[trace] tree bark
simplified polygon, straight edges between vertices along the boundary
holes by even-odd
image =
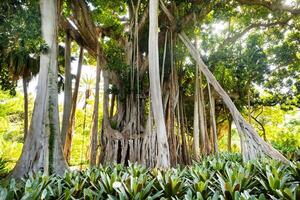
[[[93,115],[92,128],[90,142],[90,152],[89,156],[90,162],[90,166],[94,166],[96,165],[97,153],[98,142],[99,116],[99,94],[100,84],[101,70],[101,66],[100,61],[101,63],[100,54],[100,44],[98,44],[97,56],[97,60],[96,79],[95,95],[94,108]]]
[[[158,39],[158,0],[150,0],[149,5],[149,43],[148,41],[149,47],[149,68],[150,88],[152,108],[154,119],[156,125],[157,137],[158,153],[156,166],[160,168],[167,168],[170,166],[170,162],[169,147],[167,138],[166,129],[163,113],[162,97],[161,92],[159,76],[159,62]]]
[[[250,88],[250,84],[248,84],[249,86],[248,85],[247,99],[248,103],[247,101],[248,105],[248,121],[250,125],[251,123],[251,117],[252,119],[251,114],[251,96],[250,92],[251,94]]]
[[[160,78],[161,84],[161,88],[163,88],[164,77],[165,65],[166,54],[167,48],[167,41],[168,31],[166,31],[165,36],[164,48],[163,57],[162,65],[161,76],[161,80]]]
[[[218,146],[217,129],[216,123],[215,108],[215,99],[213,94],[212,93],[209,82],[208,84],[209,99],[210,107],[210,118],[211,126],[210,124],[212,135],[212,140],[214,152],[216,154],[218,154]]]
[[[62,125],[61,132],[62,140],[62,144],[65,144],[66,137],[67,131],[69,127],[69,122],[71,111],[72,103],[71,105],[72,93],[72,86],[71,67],[71,38],[68,32],[66,33],[65,44],[65,69],[64,74],[65,72],[64,91],[64,103],[63,112]]]
[[[228,122],[228,135],[227,148],[228,152],[231,152],[231,148],[232,134],[232,119],[233,118],[229,117]]]
[[[195,86],[194,103],[194,107],[193,130],[194,128],[193,132],[194,148],[195,159],[198,160],[200,159],[200,143],[199,138],[200,140],[199,127],[199,74],[198,65],[196,65],[195,80]]]
[[[201,149],[203,154],[208,155],[210,152],[210,143],[207,130],[206,113],[204,96],[202,80],[202,74],[200,70],[199,75],[199,109],[200,127],[200,131],[201,145]]]
[[[182,155],[183,163],[187,165],[188,164],[190,163],[189,158],[187,146],[186,135],[185,123],[183,111],[183,101],[181,95],[180,95],[179,99],[179,103],[177,107],[178,109],[178,123],[180,127],[180,131],[182,139]]]
[[[177,143],[175,131],[175,111],[176,105],[178,101],[177,99],[178,97],[178,89],[177,91],[178,86],[177,71],[174,65],[174,59],[173,50],[174,50],[173,46],[174,40],[173,35],[171,32],[170,41],[170,56],[171,72],[168,83],[169,94],[168,103],[168,112],[167,123],[168,121],[167,130],[168,140],[170,156],[170,164],[174,167],[177,163],[177,156],[178,156],[177,152],[176,143]]]
[[[74,130],[75,122],[75,118],[77,102],[79,88],[81,75],[82,70],[82,66],[84,51],[85,50],[81,47],[80,49],[78,65],[76,77],[74,90],[72,98],[72,102],[71,105],[72,105],[70,118],[69,119],[69,125],[67,131],[65,142],[63,143],[64,145],[64,153],[65,157],[68,162],[70,161],[71,152],[72,142],[72,138]]]
[[[108,138],[107,133],[109,130],[110,125],[109,122],[109,107],[108,109],[109,98],[107,92],[107,91],[109,88],[109,81],[107,75],[107,71],[103,71],[103,83],[104,81],[103,88],[103,118],[102,123],[101,142],[101,150],[99,158],[99,162],[100,164],[104,164],[111,159],[111,155],[112,153],[110,148],[110,144],[106,144],[110,142],[111,141],[106,141],[110,139],[107,139],[107,136]],[[125,160],[125,154],[124,156],[124,162]]]
[[[60,130],[59,127],[57,80],[57,9],[57,1],[55,0],[48,1],[44,0],[40,0],[41,19],[42,29],[42,35],[45,41],[48,46],[48,50],[40,55],[40,68],[37,92],[30,128],[30,129],[24,143],[21,156],[18,161],[12,173],[12,177],[16,178],[20,178],[26,175],[30,172],[36,172],[42,169],[46,174],[50,174],[54,173],[62,175],[67,167],[62,151]]]
[[[23,85],[24,101],[24,142],[25,140],[25,139],[28,133],[28,94],[27,85],[28,81],[27,83],[27,79],[24,75],[23,78]]]

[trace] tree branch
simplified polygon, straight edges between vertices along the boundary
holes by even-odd
[[[89,44],[93,44],[93,49],[96,49],[97,47],[98,38],[99,34],[99,29],[98,32],[93,22],[87,5],[85,1],[83,0],[72,0],[71,3],[71,8],[73,12],[74,16],[74,20],[71,21],[73,21],[85,42]]]
[[[195,16],[195,12],[196,11],[192,10],[185,15],[180,18],[180,21],[175,20],[175,19],[172,15],[172,20],[173,22],[171,25],[171,30],[176,30],[177,32],[181,32],[179,31],[190,22],[192,22]],[[197,18],[197,22],[198,22],[202,21],[205,17],[206,16],[212,11],[213,7],[213,3],[209,3],[207,4],[202,1],[198,0],[194,0],[193,4],[196,6],[201,7],[201,11],[198,12],[196,16]],[[173,6],[172,5],[170,2],[168,5],[165,5],[168,10],[172,10],[172,8],[168,8]],[[165,13],[169,19],[170,19],[171,16],[168,16],[169,15]],[[177,10],[176,6],[173,9]]]
[[[282,5],[281,3],[274,1],[258,0],[237,0],[239,3],[247,5],[259,5],[264,7],[272,11],[281,11],[288,12],[292,14],[300,14],[300,9],[295,9],[295,7],[286,5]]]
[[[62,17],[61,17],[59,21],[60,22],[59,25],[60,30],[61,30],[67,33],[68,32],[73,40],[80,46],[81,46],[85,49],[94,57],[96,57],[96,48],[93,48],[94,45],[88,44],[81,35],[71,23],[66,19]]]
[[[252,116],[251,115],[252,120],[253,118],[258,125],[259,123],[260,128],[261,126],[261,130],[263,133],[263,137],[266,142],[266,131],[264,125],[256,118]]]
[[[291,17],[290,17],[286,19],[281,21],[278,21],[270,23],[257,23],[251,24],[245,28],[245,29],[240,32],[235,34],[235,35],[228,38],[221,44],[219,48],[221,48],[229,44],[231,44],[235,42],[240,38],[253,29],[258,28],[267,28],[277,26],[277,25],[282,26],[286,25],[291,19]]]

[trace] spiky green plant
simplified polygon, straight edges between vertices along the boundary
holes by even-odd
[[[164,171],[157,169],[148,169],[142,166],[130,163],[127,167],[117,164],[113,165],[101,166],[83,171],[71,171],[67,172],[62,176],[47,176],[40,172],[35,174],[31,174],[21,181],[10,180],[5,184],[0,185],[0,199],[6,200],[15,199],[79,199],[102,200],[106,199],[117,200],[122,199],[126,200],[132,199],[136,200],[151,199],[178,199],[217,200],[221,199],[244,200],[284,199],[293,200],[300,199],[300,173],[300,162],[294,162],[286,164],[268,159],[263,159],[255,161],[242,162],[239,155],[222,154],[218,157],[203,157],[201,161],[190,166],[172,168]]]

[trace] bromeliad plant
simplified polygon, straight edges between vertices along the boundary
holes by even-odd
[[[296,162],[285,164],[270,160],[262,160],[243,163],[238,155],[222,154],[218,157],[212,157],[202,158],[201,162],[183,168],[179,167],[163,171],[156,169],[148,169],[136,164],[130,164],[126,167],[121,165],[103,166],[96,168],[92,168],[82,172],[76,171],[66,172],[64,176],[46,176],[41,173],[31,174],[27,178],[20,181],[11,180],[6,183],[0,183],[0,200],[21,199],[110,199],[136,200],[151,199],[173,199],[202,200],[206,199],[213,200],[243,200],[286,199],[293,200],[300,199],[300,163]]]
[[[208,199],[212,194],[212,189],[209,189],[213,187],[212,182],[212,178],[214,175],[214,171],[210,170],[202,165],[194,165],[187,170],[185,177],[187,184],[188,185],[192,186],[186,197],[187,198],[189,198],[189,196],[195,198],[200,199]],[[193,193],[194,194],[196,195],[193,197]]]
[[[186,169],[181,170],[177,169],[171,169],[167,171],[157,171],[157,174],[155,178],[157,179],[158,184],[156,184],[156,186],[159,191],[163,191],[163,195],[164,197],[169,199],[173,198],[177,198],[176,197],[181,199],[184,195],[185,189],[186,191],[186,186],[184,178],[185,171]]]
[[[226,199],[233,199],[235,195],[236,192],[240,192],[247,191],[251,192],[251,190],[255,190],[254,189],[257,184],[257,181],[253,178],[255,175],[255,171],[252,169],[254,169],[251,164],[249,165],[243,166],[238,163],[231,163],[227,162],[225,165],[224,169],[224,173],[217,172],[215,182],[218,183],[217,185],[222,192]]]
[[[263,187],[268,193],[268,196],[272,199],[284,199],[295,200],[300,198],[299,174],[299,172],[296,167],[299,166],[299,163],[292,163],[289,165],[283,165],[277,162],[271,161],[270,160],[269,164],[262,165],[258,164],[260,173],[260,176],[257,177],[257,179]]]

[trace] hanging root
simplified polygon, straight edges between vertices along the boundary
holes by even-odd
[[[272,158],[277,159],[283,162],[287,163],[289,161],[275,149],[264,141],[256,132],[253,127],[244,120],[242,116],[239,112],[227,93],[224,90],[210,71],[203,61],[200,54],[185,33],[183,31],[177,35],[188,49],[192,57],[193,57],[209,83],[214,87],[215,91],[219,94],[230,111],[230,112],[233,117],[239,133],[241,141],[241,145],[243,157],[244,161],[257,158],[266,155]],[[161,6],[163,10],[171,22],[174,23],[174,18],[168,10],[161,0]]]

